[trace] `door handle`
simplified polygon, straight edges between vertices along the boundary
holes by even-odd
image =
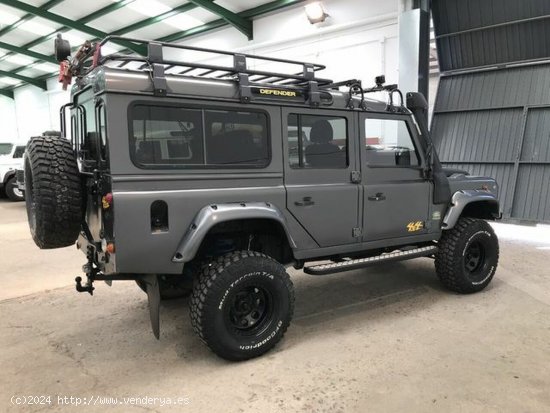
[[[369,196],[368,199],[370,201],[383,201],[387,199],[383,193],[378,193],[374,196]]]
[[[304,197],[303,200],[303,202],[297,201],[293,203],[297,206],[311,206],[315,204],[315,202],[313,202],[311,197]]]

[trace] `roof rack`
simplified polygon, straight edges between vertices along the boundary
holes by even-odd
[[[327,67],[319,64],[291,60],[224,51],[164,42],[160,42],[112,35],[93,45],[82,46],[86,52],[78,54],[69,63],[70,74],[80,78],[86,75],[97,66],[104,65],[120,68],[149,72],[153,83],[154,94],[158,96],[165,96],[168,92],[167,88],[166,75],[180,75],[216,79],[230,79],[238,81],[240,98],[243,103],[247,103],[253,100],[258,93],[258,87],[274,87],[278,89],[269,93],[285,95],[286,91],[301,89],[300,94],[311,106],[318,107],[321,102],[321,89],[333,84],[333,80],[317,77],[317,72],[321,71]],[[166,58],[165,48],[177,49],[189,52],[198,52],[211,54],[215,58],[226,56],[232,57],[232,64],[228,66],[182,60],[179,55],[175,58]],[[101,47],[114,40],[131,42],[145,46],[147,50],[147,56],[117,53],[101,56]],[[288,72],[275,72],[250,67],[260,65],[267,63],[273,63],[293,69]],[[88,60],[93,57],[91,64]]]

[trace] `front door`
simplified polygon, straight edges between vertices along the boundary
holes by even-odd
[[[420,145],[416,127],[409,116],[393,115],[360,114],[359,119],[362,170],[363,198],[364,209],[363,216],[363,241],[373,241],[382,239],[406,237],[425,234],[430,231],[428,217],[431,200],[432,184],[423,177],[422,166],[426,160],[418,149]]]
[[[284,141],[283,148],[285,155],[285,183],[287,194],[287,209],[317,243],[321,247],[327,247],[348,244],[361,241],[357,233],[360,220],[359,207],[359,184],[351,182],[352,173],[356,168],[358,160],[353,154],[357,154],[355,147],[357,140],[353,139],[355,126],[352,113],[295,108],[283,108],[282,115]]]

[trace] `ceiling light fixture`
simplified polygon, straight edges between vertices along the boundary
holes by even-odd
[[[308,19],[311,24],[314,24],[324,22],[329,15],[326,12],[321,2],[319,1],[315,1],[309,3],[305,5],[305,12]]]

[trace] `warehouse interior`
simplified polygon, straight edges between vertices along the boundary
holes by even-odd
[[[321,0],[98,0],[90,3],[73,0],[0,0],[0,150],[0,164],[6,195],[0,194],[0,319],[1,337],[0,411],[13,412],[40,411],[106,411],[351,412],[426,411],[471,412],[547,412],[550,408],[550,345],[550,278],[547,264],[550,252],[550,39],[550,2],[543,0]],[[160,301],[160,341],[151,334],[151,297],[130,281],[96,282],[93,296],[73,291],[87,258],[75,246],[39,250],[29,229],[31,201],[14,202],[6,188],[26,158],[11,153],[47,131],[63,131],[61,135],[75,141],[74,128],[63,125],[64,106],[71,101],[71,85],[64,91],[53,43],[59,34],[71,44],[73,55],[84,41],[94,42],[111,35],[202,48],[324,65],[322,76],[336,82],[361,78],[363,88],[375,86],[375,78],[384,74],[386,85],[397,84],[402,92],[419,92],[427,97],[427,119],[433,145],[443,168],[495,179],[498,184],[499,217],[489,223],[500,243],[499,263],[492,284],[477,294],[450,294],[439,284],[431,256],[316,277],[287,265],[295,290],[294,318],[284,338],[273,350],[258,358],[236,363],[215,356],[195,334],[188,313],[189,297]],[[197,50],[185,50],[177,57],[204,65],[223,65],[227,56],[211,56]],[[114,39],[100,53],[140,54],[139,43]],[[279,61],[257,62],[250,70],[279,72]],[[166,190],[168,184],[154,182],[145,191]],[[383,89],[369,96],[386,101]],[[399,207],[405,212],[414,203],[407,200]],[[223,179],[238,181],[238,171]],[[334,195],[332,205],[345,202]],[[329,179],[317,186],[334,184]]]

